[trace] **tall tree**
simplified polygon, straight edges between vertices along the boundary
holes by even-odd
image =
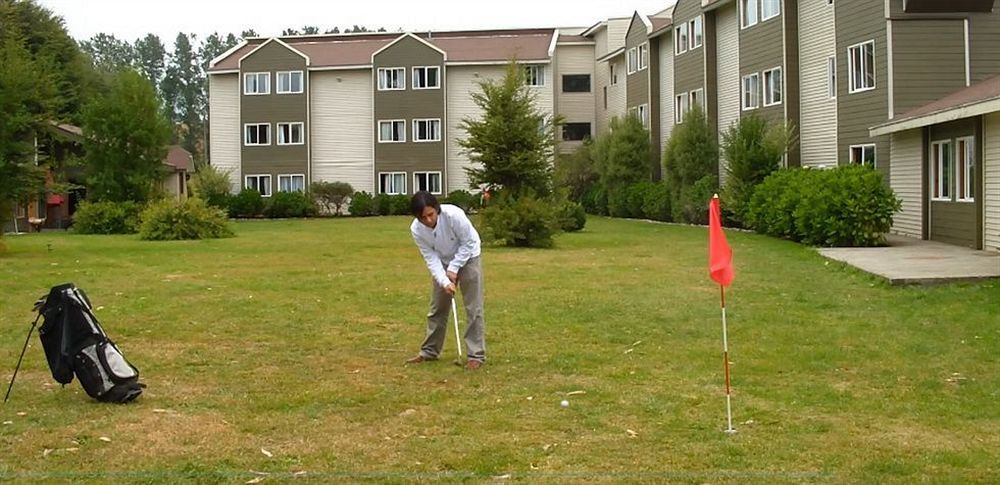
[[[202,126],[201,115],[205,96],[200,64],[191,44],[191,37],[184,33],[178,33],[162,87],[163,96],[166,102],[165,110],[168,116],[175,124],[174,139],[192,154],[201,154],[197,143]]]
[[[301,31],[302,35],[312,35],[319,34],[320,32],[319,28],[315,26],[304,26]]]
[[[246,39],[251,38],[258,37],[258,35],[255,30],[251,29],[248,29],[241,32],[240,36],[242,39]]]
[[[196,145],[200,146],[201,150],[194,152],[195,160],[199,165],[207,161],[207,148],[209,144],[209,116],[207,102],[207,71],[212,60],[236,45],[238,41],[232,33],[228,34],[224,39],[217,33],[212,33],[203,40],[198,51],[200,74],[202,81],[199,85],[201,90],[200,97],[202,101],[198,114],[201,128],[201,132],[196,134],[198,138]]]
[[[80,43],[81,48],[90,58],[95,68],[104,72],[117,72],[132,66],[136,59],[134,48],[129,42],[118,38],[111,34],[99,33],[88,40]]]
[[[165,72],[165,61],[167,53],[165,47],[158,36],[154,34],[147,34],[144,38],[138,39],[134,42],[135,66],[139,73],[159,88],[161,82]]]
[[[291,36],[298,35],[300,34],[299,30],[292,28],[288,28],[283,30],[281,35],[284,36]]]
[[[119,73],[114,77],[108,91],[85,108],[83,125],[89,193],[95,200],[146,202],[155,196],[162,174],[162,165],[170,138],[170,125],[163,116],[152,84],[134,71],[128,70]]]

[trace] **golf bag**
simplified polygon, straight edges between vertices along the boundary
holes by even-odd
[[[84,292],[70,283],[52,288],[39,310],[44,322],[39,331],[41,341],[53,378],[63,385],[70,383],[75,375],[89,396],[103,402],[125,403],[137,398],[145,386],[138,381],[139,371],[128,362],[103,330],[93,313],[91,303]]]

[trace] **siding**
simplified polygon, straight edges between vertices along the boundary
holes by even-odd
[[[627,85],[626,90],[626,107],[630,109],[642,104],[649,104],[649,70],[651,66],[647,64],[646,68],[634,72],[625,76]],[[633,18],[627,35],[625,44],[626,50],[626,60],[627,58],[627,52],[632,49],[636,49],[638,59],[638,46],[648,42],[648,33],[645,24],[637,13]],[[649,56],[649,61],[652,62],[652,54],[650,51]]]
[[[372,82],[371,70],[310,72],[311,88],[313,151],[313,176],[316,181],[340,181],[350,183],[355,190],[374,193],[375,187],[373,178],[374,162],[373,144],[374,140]]]
[[[716,10],[717,54],[718,95],[718,128],[720,147],[722,140],[722,135],[728,130],[732,123],[738,120],[740,115],[739,36],[739,21],[736,4]],[[720,149],[719,171],[720,185],[725,184],[727,163]]]
[[[658,63],[660,86],[659,101],[659,117],[660,123],[659,144],[662,154],[674,126],[674,99],[673,78],[674,74],[673,63],[673,44],[672,33],[664,33],[655,40],[659,42]]]
[[[984,131],[984,141],[983,170],[985,186],[984,195],[984,237],[985,241],[984,249],[1000,250],[1000,113],[994,113],[983,117]]]
[[[834,6],[823,2],[802,2],[799,7],[800,80],[801,94],[800,121],[799,131],[802,166],[836,165],[838,161],[837,152],[837,131],[831,128],[837,124],[837,98],[829,98],[828,93],[827,62],[828,58],[837,54],[834,18]]]
[[[622,118],[626,111],[626,85],[625,56],[621,55],[609,60],[614,65],[618,80],[617,84],[608,88],[608,102],[607,119],[616,118]]]
[[[209,76],[209,132],[210,136],[209,161],[212,166],[223,172],[228,171],[231,183],[231,190],[236,194],[242,187],[242,177],[240,167],[240,157],[242,141],[242,126],[240,122],[240,74],[218,74]]]
[[[993,12],[989,14],[981,13],[970,15],[970,55],[971,83],[975,84],[992,76],[1000,73],[1000,5],[995,0]]]
[[[595,132],[595,101],[598,97],[594,95],[602,90],[595,82],[594,46],[557,46],[556,53],[557,62],[556,89],[556,104],[559,114],[563,115],[567,123],[591,123],[591,137]],[[562,87],[562,76],[567,74],[588,74],[591,79],[591,92],[583,93],[564,93]],[[583,143],[578,141],[560,142],[560,150],[565,152],[574,150]],[[560,135],[556,140],[562,140]],[[602,104],[604,99],[599,99]]]
[[[706,33],[710,32],[708,26],[703,21],[703,45],[693,50],[688,50],[680,55],[674,55],[675,49],[671,45],[670,54],[674,56],[674,87],[675,95],[692,91],[698,89],[705,89],[705,61],[704,57],[707,46],[705,41]],[[700,0],[678,0],[673,13],[674,28],[683,22],[687,22],[701,14]],[[709,90],[707,88],[704,94],[708,95]]]
[[[952,244],[973,247],[977,246],[978,234],[979,212],[975,203],[948,201],[931,201],[929,211],[929,239]],[[978,118],[968,118],[934,125],[929,128],[929,143],[941,140],[951,140],[955,148],[955,138],[976,135]]]
[[[631,19],[630,17],[624,18],[609,19],[607,29],[608,34],[607,41],[607,52],[611,52],[625,45],[625,39]]]
[[[926,165],[923,159],[923,132],[920,128],[890,135],[891,150],[891,188],[902,201],[902,211],[896,214],[893,221],[892,232],[917,238],[922,238],[923,230],[923,219],[922,214],[923,200],[922,177],[923,169]]]
[[[467,137],[466,132],[458,126],[464,118],[480,118],[482,113],[472,100],[471,94],[480,90],[477,81],[492,79],[501,80],[505,73],[505,66],[451,66],[446,69],[447,99],[447,155],[445,192],[450,192],[456,190],[470,190],[467,177],[464,169],[470,166],[468,157],[464,155],[458,141]]]
[[[892,22],[893,77],[895,81],[893,87],[893,115],[899,115],[938,99],[965,87],[965,65],[964,22],[959,20],[909,20]]]
[[[783,122],[785,118],[784,105],[789,93],[785,87],[787,76],[784,71],[784,56],[783,23],[786,13],[782,4],[783,9],[779,15],[747,28],[740,30],[740,77],[754,73],[759,73],[761,91],[759,101],[759,108],[745,112],[749,114],[754,113],[772,122]],[[770,70],[776,68],[782,68],[783,88],[782,103],[765,107],[763,94],[765,87],[763,71]]]
[[[610,95],[609,90],[611,89],[610,80],[609,64],[606,62],[597,62],[595,65],[595,75],[593,80],[594,92],[594,105],[595,117],[594,136],[598,137],[607,132],[609,120],[609,109],[610,105],[606,101],[606,96]]]

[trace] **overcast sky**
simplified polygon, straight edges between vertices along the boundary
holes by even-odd
[[[168,47],[179,32],[196,33],[200,38],[213,32],[239,34],[242,30],[251,28],[261,35],[279,35],[284,28],[300,28],[305,25],[318,26],[321,32],[336,26],[342,29],[356,24],[372,29],[383,27],[390,31],[404,30],[409,31],[537,27],[588,26],[608,17],[628,17],[636,10],[648,16],[666,8],[674,0],[494,0],[486,1],[464,0],[331,0],[327,1],[281,0],[35,0],[63,18],[71,35],[78,40],[85,40],[100,32],[112,34],[121,39],[132,41],[149,33],[157,34]]]

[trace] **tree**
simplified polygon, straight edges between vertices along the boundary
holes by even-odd
[[[684,121],[674,127],[671,137],[664,152],[664,159],[666,179],[672,196],[671,206],[674,221],[702,224],[707,224],[707,202],[718,189],[718,139],[709,124],[706,115],[699,105],[696,104],[684,114]]]
[[[315,26],[304,26],[301,31],[302,36],[303,35],[312,35],[319,34],[320,32],[319,28]]]
[[[327,30],[323,33],[328,34],[338,34],[341,32],[340,31],[339,27],[335,27],[332,29]]]
[[[354,189],[349,183],[343,182],[328,182],[323,181],[312,183],[310,189],[313,195],[316,199],[324,208],[327,213],[333,212],[336,215],[341,215],[343,206],[348,199],[354,195]]]
[[[574,152],[568,155],[557,155],[554,175],[557,187],[566,191],[569,199],[577,202],[582,201],[584,197],[599,181],[599,177],[593,157],[594,151],[594,142],[588,137]]]
[[[242,31],[240,35],[240,38],[245,39],[258,37],[258,35],[255,30],[251,29],[249,29]]]
[[[593,150],[596,168],[602,185],[609,194],[620,191],[630,185],[640,182],[652,180],[653,168],[650,163],[651,148],[649,131],[645,129],[637,116],[630,114],[623,119],[613,118],[610,123],[610,133],[598,139]]]
[[[290,28],[288,28],[283,30],[281,35],[284,36],[291,36],[300,35],[300,32],[296,29]]]
[[[783,155],[795,144],[795,137],[792,129],[783,124],[772,124],[758,115],[752,114],[741,118],[724,133],[722,143],[723,152],[728,163],[726,167],[727,177],[723,195],[723,208],[731,221],[746,227],[747,221],[747,212],[754,188],[770,174],[779,168]]]
[[[115,76],[108,91],[86,107],[84,113],[84,147],[86,151],[86,167],[90,194],[94,200],[115,202],[132,201],[142,203],[152,199],[157,192],[161,177],[162,165],[170,138],[170,125],[161,113],[153,86],[135,71],[125,70]]]
[[[222,171],[215,167],[207,164],[198,167],[195,173],[191,178],[189,185],[190,190],[193,195],[205,201],[208,205],[223,209],[228,209],[228,205],[231,186],[230,171]]]
[[[159,90],[159,87],[165,72],[165,59],[167,54],[164,46],[159,37],[154,34],[147,34],[144,38],[138,39],[134,42],[135,68]]]
[[[204,91],[204,81],[197,58],[192,47],[191,40],[194,36],[189,37],[186,33],[179,33],[175,41],[174,51],[170,57],[170,62],[164,79],[162,92],[166,103],[165,110],[175,127],[174,138],[181,146],[199,158],[202,152],[198,143],[202,129],[202,114],[206,97]]]
[[[131,67],[138,62],[135,50],[131,44],[127,41],[116,38],[113,34],[98,33],[89,40],[80,43],[81,48],[90,58],[95,68],[103,72],[114,73]]]
[[[512,62],[507,65],[505,77],[499,81],[489,80],[478,82],[480,91],[472,94],[473,101],[483,113],[482,118],[464,118],[459,125],[467,133],[467,137],[458,141],[474,166],[466,169],[471,185],[476,186],[484,185],[500,187],[514,197],[532,193],[542,197],[551,194],[553,173],[552,166],[555,143],[555,129],[561,122],[561,118],[554,118],[539,111],[535,105],[536,95],[525,86],[525,74],[522,66]]]

